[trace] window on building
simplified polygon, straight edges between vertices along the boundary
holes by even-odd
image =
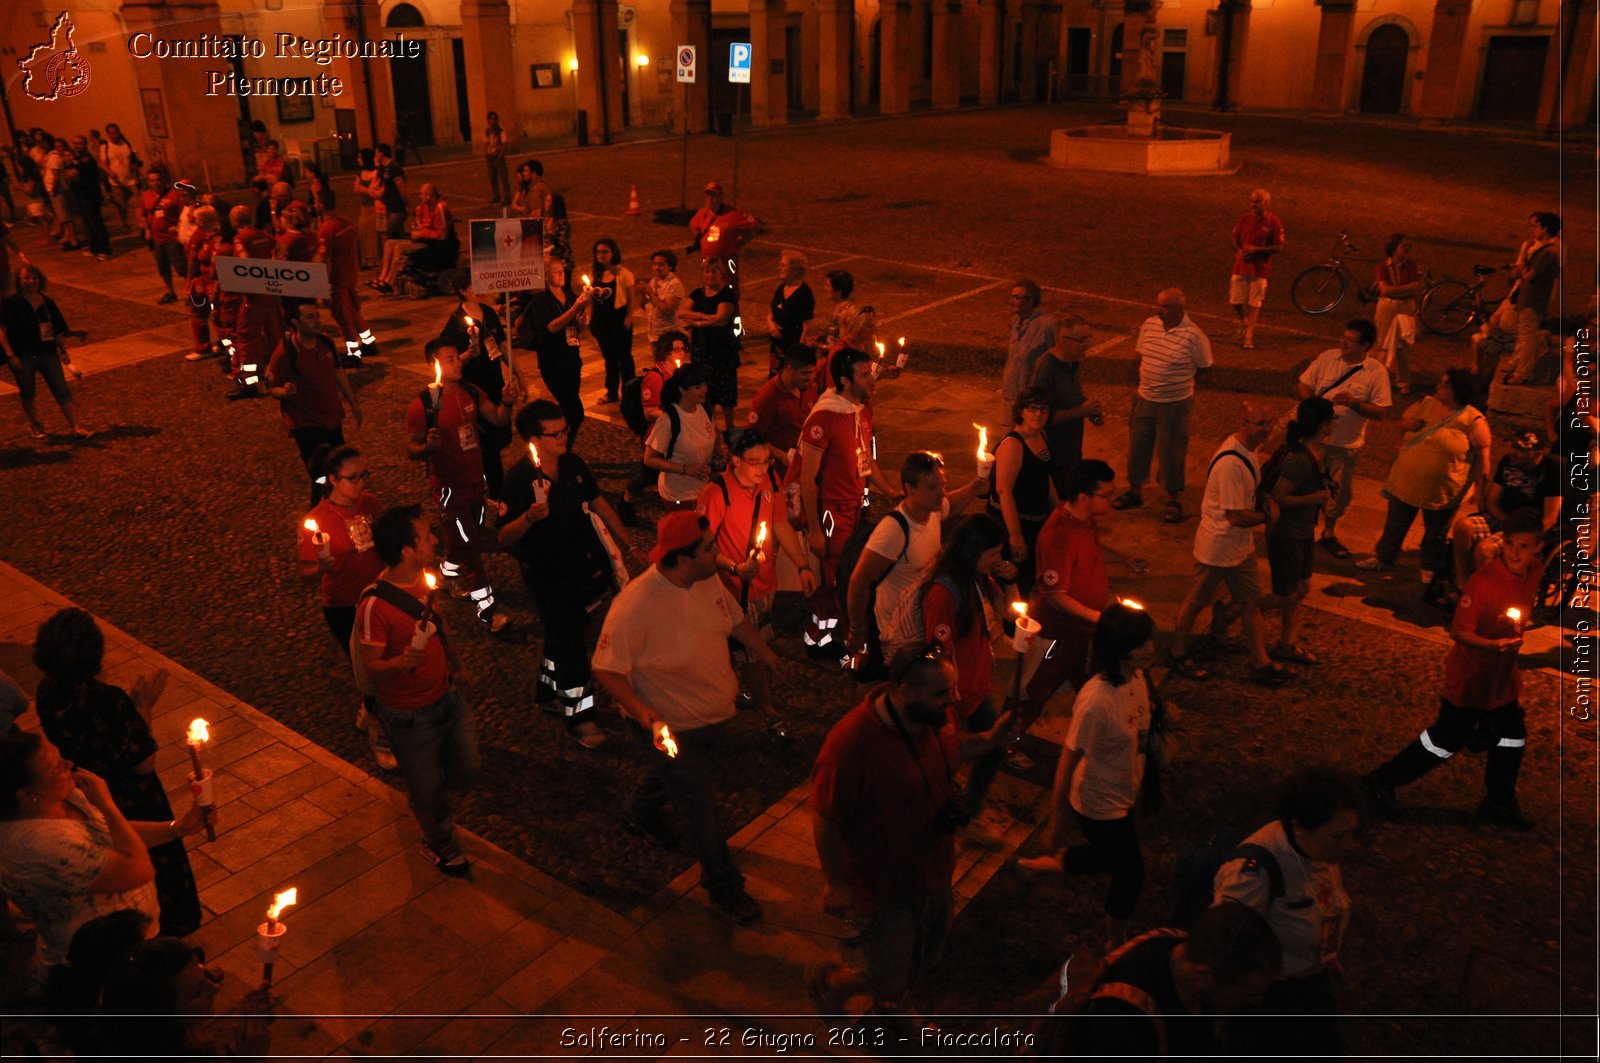
[[[1187,29],[1177,28],[1179,29],[1168,28],[1163,30],[1163,46],[1167,48],[1184,48],[1187,44]]]
[[[1522,26],[1535,24],[1538,19],[1539,0],[1513,0],[1512,13],[1509,21],[1510,25]]]

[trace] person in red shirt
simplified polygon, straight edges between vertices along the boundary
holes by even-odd
[[[840,623],[841,605],[837,579],[837,566],[866,506],[868,483],[891,496],[896,495],[878,465],[869,403],[876,387],[868,353],[846,347],[833,356],[829,369],[835,387],[817,400],[802,429],[798,461],[790,467],[789,481],[797,481],[808,550],[820,560],[821,578],[812,599],[811,619],[804,637],[809,652],[814,658],[837,660],[843,666],[850,660]]]
[[[989,732],[959,735],[945,724],[957,690],[956,669],[935,644],[909,645],[897,652],[889,664],[890,682],[876,686],[829,731],[811,775],[811,807],[815,844],[825,878],[824,911],[835,916],[851,915],[859,929],[864,972],[825,962],[808,970],[808,987],[821,1012],[837,1015],[850,992],[870,992],[874,1013],[898,1036],[916,1037],[921,1024],[907,997],[938,959],[952,915],[951,883],[955,860],[954,834],[965,818],[955,774],[958,765],[990,753],[1013,737],[1009,712]]]
[[[305,204],[297,200],[288,205],[283,214],[283,229],[277,238],[277,258],[284,261],[309,262],[315,260],[318,250],[318,241],[315,234],[308,232],[308,214]]]
[[[773,450],[773,460],[782,475],[796,455],[801,429],[818,396],[810,381],[818,361],[815,347],[796,343],[786,348],[781,368],[754,396],[746,421],[748,426],[761,434]]]
[[[718,181],[710,181],[704,189],[705,203],[689,221],[693,239],[686,251],[699,253],[703,259],[721,261],[730,286],[738,290],[738,256],[743,245],[754,236],[760,225],[758,219],[723,201],[724,190]]]
[[[319,480],[325,483],[325,495],[307,514],[298,531],[299,572],[303,582],[319,581],[323,615],[340,653],[348,658],[358,605],[362,592],[375,581],[384,566],[375,549],[371,528],[384,508],[378,498],[366,490],[369,476],[366,459],[356,447],[323,445],[312,455],[311,466]],[[385,771],[398,768],[384,732],[370,713],[370,698],[357,709],[356,728],[365,731],[376,761]]]
[[[299,451],[302,464],[311,476],[312,505],[322,494],[311,465],[312,454],[322,445],[340,446],[345,442],[342,430],[344,412],[342,402],[347,403],[358,426],[362,423],[362,414],[348,380],[338,362],[330,340],[322,333],[318,304],[313,300],[285,299],[284,306],[288,319],[282,340],[268,364],[266,377],[269,394],[278,399],[283,420]]]
[[[232,397],[254,397],[260,394],[260,371],[276,344],[276,338],[282,330],[280,300],[266,293],[246,292],[241,294],[232,344],[231,369],[240,388]],[[235,208],[231,216],[237,229],[232,254],[237,257],[270,260],[274,256],[276,241],[271,231],[251,225],[248,208]]]
[[[773,601],[778,588],[777,559],[780,550],[800,572],[802,594],[814,593],[816,580],[807,563],[803,543],[781,509],[783,490],[771,467],[771,448],[754,429],[734,429],[727,434],[730,462],[728,470],[715,477],[701,491],[695,508],[706,519],[718,546],[717,567],[723,583],[744,608],[749,621],[770,641],[772,635],[770,619]],[[766,707],[769,731],[788,738],[787,724],[772,711],[764,671],[745,659],[742,671],[757,703]]]
[[[418,256],[413,264],[422,269],[443,269],[453,267],[459,252],[459,243],[454,231],[454,219],[447,202],[440,197],[435,185],[426,182],[421,186],[419,201],[414,211],[414,222],[409,234],[409,240],[393,240],[385,243],[383,264],[377,278],[368,284],[381,292],[390,293],[411,256]]]
[[[1388,814],[1397,811],[1395,790],[1429,773],[1465,746],[1470,752],[1486,752],[1485,796],[1477,810],[1477,821],[1525,831],[1535,826],[1519,807],[1515,788],[1528,737],[1523,710],[1519,704],[1520,676],[1517,659],[1542,573],[1539,562],[1542,530],[1537,510],[1518,510],[1507,516],[1500,555],[1473,574],[1464,587],[1451,624],[1452,647],[1447,656],[1439,712],[1433,723],[1394,757],[1361,779],[1366,793]]]
[[[388,737],[406,784],[408,804],[422,831],[424,853],[446,874],[461,876],[469,871],[466,858],[455,841],[447,791],[471,786],[481,767],[474,717],[461,692],[471,682],[442,615],[434,607],[424,570],[434,562],[437,540],[418,505],[389,508],[378,517],[372,528],[374,548],[385,567],[358,604],[355,633],[365,675],[374,689],[373,713]]]
[[[359,294],[360,279],[359,274],[360,241],[358,228],[347,219],[337,214],[329,214],[317,230],[317,247],[315,259],[327,265],[330,290],[330,311],[345,341],[344,361],[347,367],[360,364],[360,360],[377,355],[376,340],[362,312]]]
[[[436,366],[441,385],[429,385],[407,408],[408,456],[426,463],[430,485],[446,537],[446,560],[439,565],[445,578],[455,581],[450,593],[474,601],[478,618],[495,634],[506,628],[507,616],[496,609],[493,590],[484,569],[482,555],[486,492],[477,425],[479,418],[502,429],[510,424],[511,409],[522,393],[514,375],[506,385],[498,404],[476,387],[462,382],[461,353],[450,339],[439,337],[429,342],[424,349],[429,362]]]
[[[1257,188],[1250,193],[1250,209],[1239,218],[1231,232],[1232,244],[1237,249],[1230,280],[1229,299],[1240,321],[1242,345],[1245,349],[1254,349],[1254,330],[1264,298],[1273,257],[1283,250],[1285,239],[1283,226],[1278,217],[1267,210],[1272,196],[1265,189]]]
[[[209,323],[218,289],[214,258],[221,246],[220,223],[216,210],[210,207],[200,207],[195,211],[196,229],[191,236],[187,250],[188,308],[194,347],[184,358],[189,361],[198,361],[213,355]]]
[[[1089,657],[1094,626],[1111,600],[1107,558],[1125,561],[1139,574],[1145,563],[1130,559],[1101,543],[1097,520],[1111,510],[1115,474],[1109,465],[1097,459],[1085,459],[1068,472],[1063,483],[1066,498],[1047,520],[1037,539],[1035,584],[1030,615],[1042,625],[1035,644],[1040,658],[1025,688],[1022,730],[1026,731],[1064,682],[1079,690],[1089,675]],[[1023,755],[1013,752],[1013,760],[1020,764]]]
[[[140,202],[144,240],[151,250],[166,291],[158,301],[162,306],[178,301],[174,285],[174,271],[182,275],[185,264],[177,259],[171,249],[175,243],[176,219],[181,207],[178,191],[164,187],[164,173],[156,167],[145,172],[146,189],[142,192]]]
[[[1017,568],[1002,558],[1007,539],[1004,526],[990,515],[976,514],[957,523],[920,593],[924,635],[929,642],[937,644],[957,668],[958,682],[951,714],[960,729],[968,734],[988,731],[998,719],[991,687],[994,657],[985,605],[1001,618],[1011,614],[1001,586],[1014,583]],[[997,749],[978,760],[971,769],[964,796],[967,811],[975,817],[1004,757]],[[969,829],[969,836],[984,844],[998,841],[975,822]]]
[[[674,329],[661,334],[653,343],[654,363],[640,375],[640,391],[641,403],[646,425],[653,425],[661,409],[662,396],[667,383],[682,365],[691,359],[691,342],[685,333]],[[634,502],[638,494],[656,482],[656,472],[641,461],[634,476],[625,486],[616,509],[623,522],[629,526],[636,526],[637,518]]]

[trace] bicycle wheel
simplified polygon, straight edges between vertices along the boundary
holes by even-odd
[[[1586,571],[1583,554],[1578,543],[1568,540],[1561,543],[1546,561],[1534,603],[1536,619],[1544,623],[1560,622],[1563,609],[1571,604],[1577,594],[1581,580]]]
[[[1290,294],[1293,304],[1304,313],[1315,315],[1329,312],[1341,302],[1346,292],[1347,281],[1342,271],[1326,265],[1318,265],[1307,269],[1297,276],[1291,286]]]
[[[1447,278],[1433,285],[1424,293],[1420,308],[1419,316],[1424,327],[1435,334],[1447,336],[1456,335],[1465,330],[1475,320],[1477,309],[1472,289],[1463,282]]]

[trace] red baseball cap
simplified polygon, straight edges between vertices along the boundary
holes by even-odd
[[[658,563],[667,553],[697,544],[700,540],[704,530],[701,526],[701,516],[694,511],[680,510],[666,515],[658,521],[656,545],[649,555],[651,563]]]

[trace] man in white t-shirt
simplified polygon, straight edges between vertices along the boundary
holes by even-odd
[[[922,584],[933,570],[941,545],[942,521],[961,512],[973,498],[988,495],[988,479],[976,478],[959,490],[946,495],[947,479],[942,456],[921,451],[908,454],[901,467],[901,482],[905,501],[873,528],[852,573],[847,595],[853,668],[862,669],[873,659],[868,620],[869,607],[872,611],[883,662],[891,658],[900,646],[923,639],[922,624],[915,605]]]
[[[1299,398],[1324,397],[1335,405],[1334,429],[1324,444],[1324,467],[1327,475],[1338,483],[1333,501],[1323,512],[1322,547],[1338,558],[1349,558],[1350,552],[1336,537],[1336,526],[1352,500],[1355,467],[1368,421],[1386,417],[1392,406],[1389,376],[1383,363],[1369,356],[1377,335],[1373,322],[1356,318],[1346,323],[1339,347],[1321,353],[1298,378]]]
[[[98,160],[108,179],[113,205],[120,217],[125,232],[128,228],[128,207],[130,200],[139,194],[141,161],[132,146],[126,139],[116,123],[107,123],[106,128],[106,140],[100,146]]]
[[[1135,351],[1139,358],[1139,383],[1129,418],[1128,490],[1113,502],[1114,509],[1123,510],[1142,506],[1141,488],[1149,477],[1153,455],[1157,459],[1158,481],[1168,494],[1163,517],[1169,524],[1182,521],[1180,496],[1185,484],[1185,465],[1196,373],[1214,364],[1210,340],[1187,315],[1185,293],[1174,287],[1158,293],[1157,314],[1144,321],[1137,336]]]
[[[1213,633],[1221,635],[1234,620],[1242,621],[1253,671],[1252,680],[1267,686],[1278,686],[1293,674],[1270,659],[1266,651],[1259,615],[1260,588],[1255,555],[1254,530],[1276,517],[1277,502],[1267,497],[1258,509],[1260,466],[1256,453],[1271,434],[1274,416],[1264,405],[1249,399],[1243,404],[1239,429],[1218,448],[1210,462],[1193,552],[1195,557],[1194,580],[1175,623],[1166,664],[1180,675],[1199,680],[1210,674],[1189,656],[1188,641],[1197,616],[1213,599],[1220,588],[1227,586],[1232,600],[1226,605],[1219,604],[1212,620]]]
[[[661,518],[651,567],[623,587],[608,611],[592,661],[595,679],[639,729],[651,768],[628,801],[623,823],[630,831],[649,836],[666,847],[676,847],[677,838],[665,817],[664,806],[671,801],[686,832],[684,844],[701,864],[701,880],[714,905],[743,926],[762,917],[762,908],[744,889],[744,879],[729,853],[718,810],[715,769],[735,707],[739,684],[729,656],[728,638],[735,638],[768,670],[778,666],[779,660],[717,577],[717,540],[704,516],[685,510]]]

